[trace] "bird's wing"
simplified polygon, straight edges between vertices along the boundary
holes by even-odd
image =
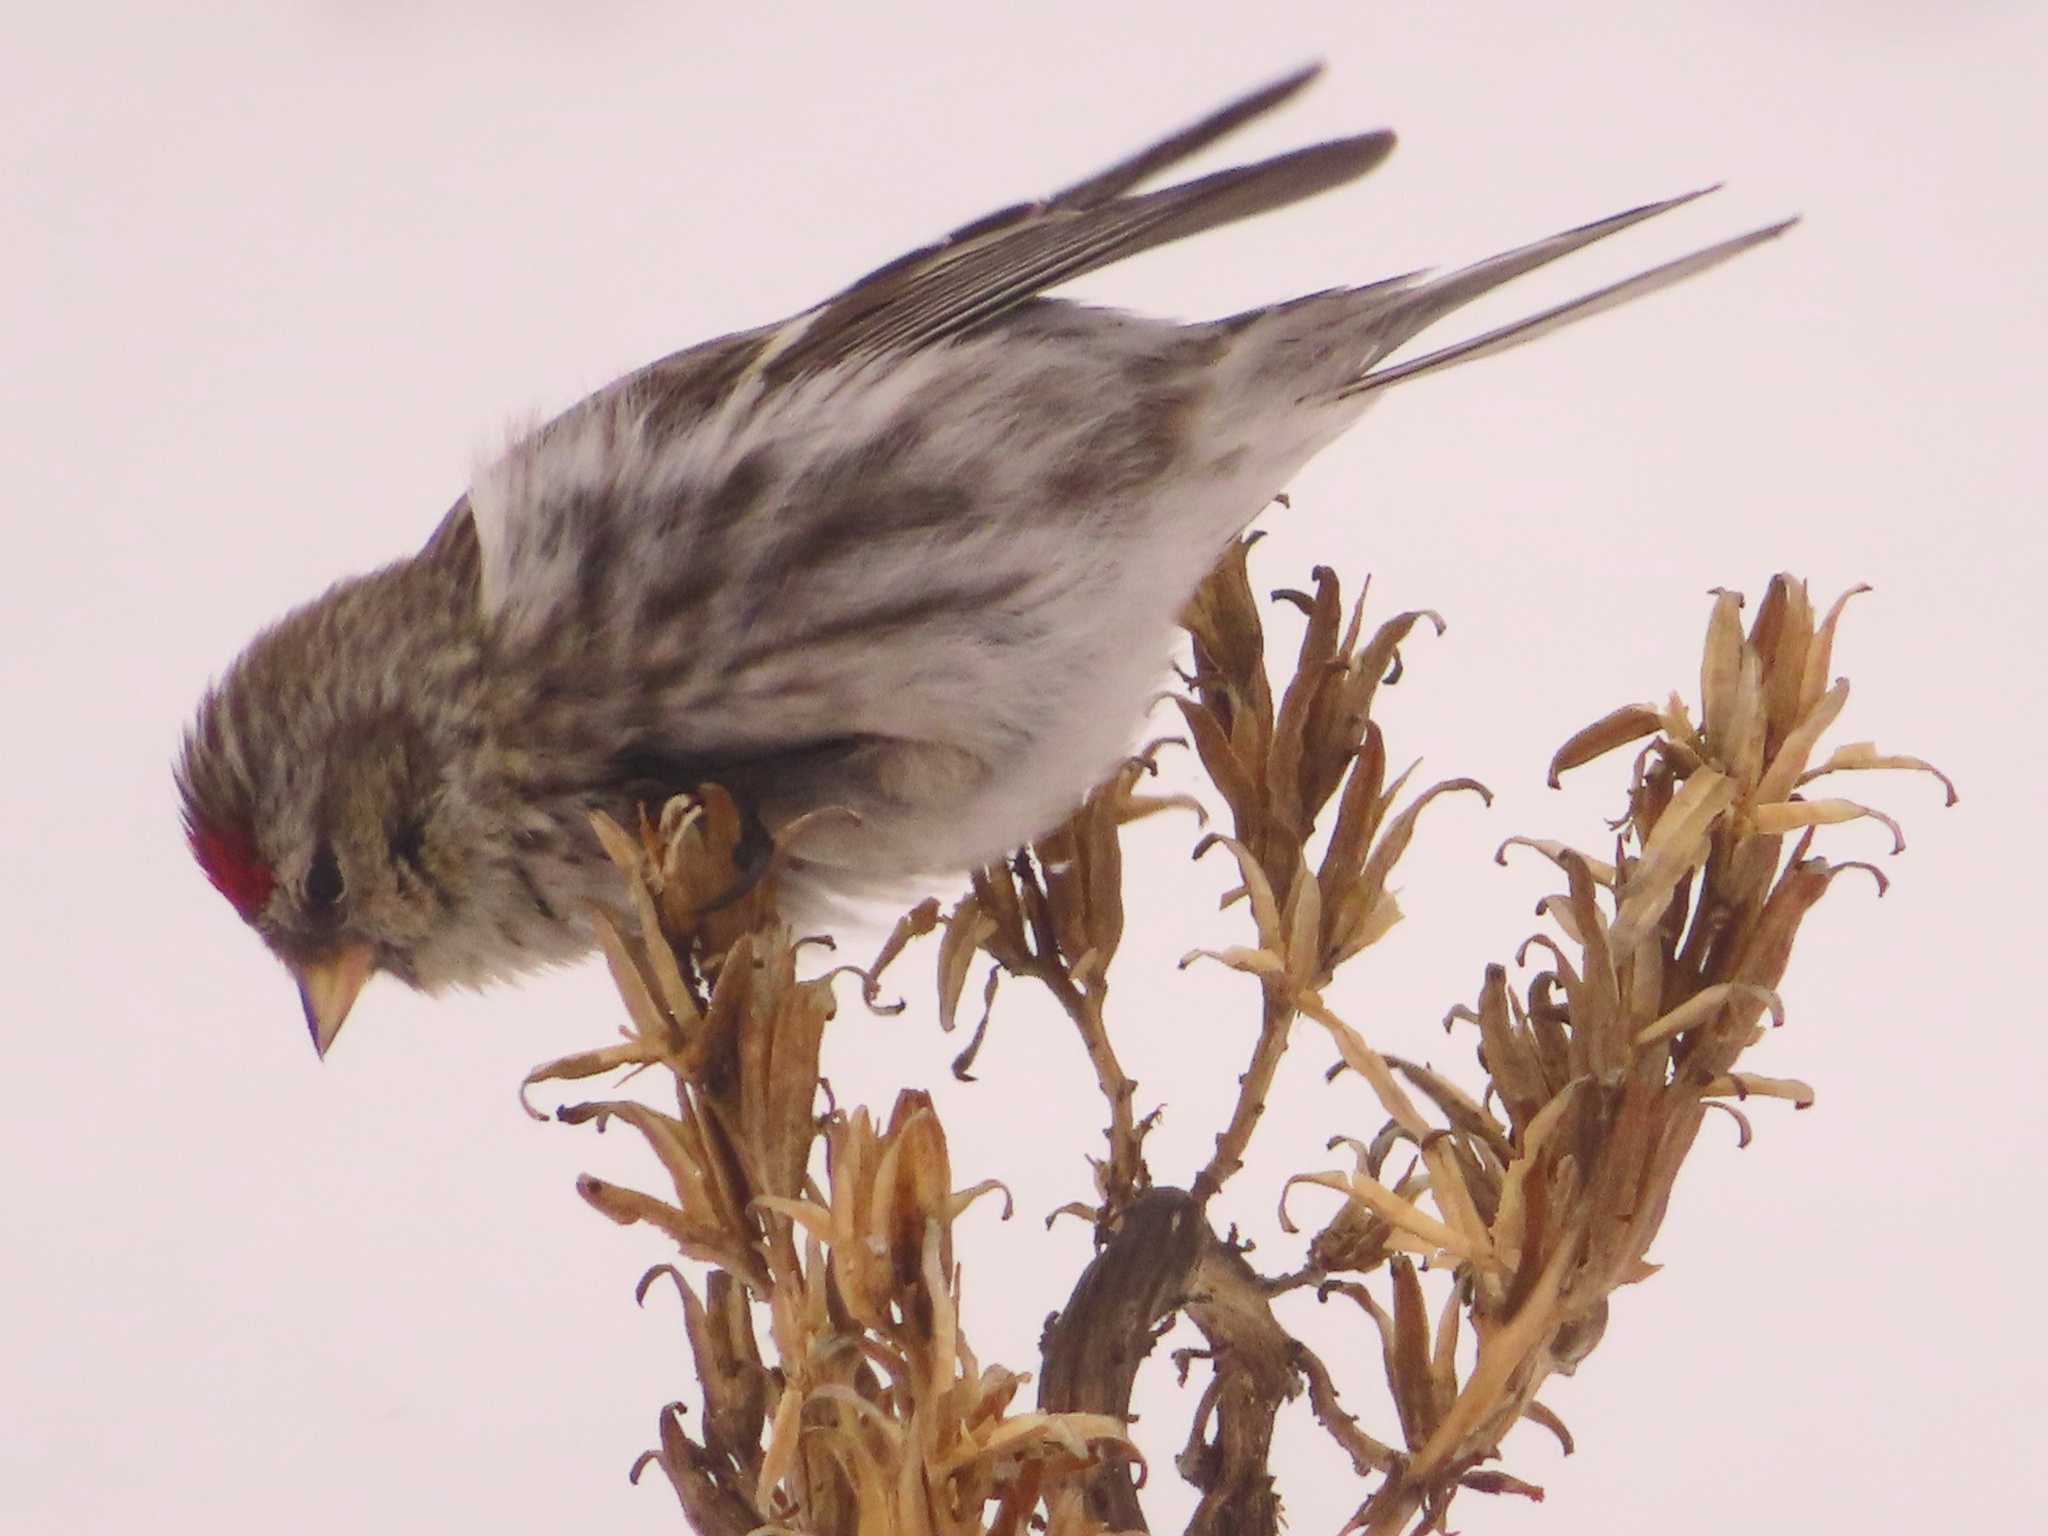
[[[975,220],[937,242],[888,263],[783,328],[755,364],[770,384],[796,379],[858,357],[920,349],[988,322],[1050,288],[1146,250],[1316,195],[1369,172],[1391,152],[1395,136],[1385,130],[1334,140],[1141,195],[1124,194],[1294,96],[1321,72],[1316,64],[1237,99],[1181,130],[1048,198],[1009,207]]]
[[[454,572],[472,574],[480,567],[481,554],[469,497],[465,492],[450,508],[421,549],[421,557]]]
[[[827,301],[785,322],[695,345],[619,379],[540,429],[525,447],[544,454],[551,441],[613,409],[630,415],[648,442],[679,442],[724,402],[742,379],[751,378],[772,389],[851,360],[923,348],[999,318],[1050,287],[1151,248],[1310,197],[1367,173],[1391,152],[1395,136],[1383,131],[1334,140],[1145,194],[1125,194],[1294,96],[1321,72],[1315,64],[1235,100],[1190,125],[1050,197],[1005,208],[872,272]],[[429,542],[428,553],[445,562],[473,559],[478,531],[460,503]],[[499,538],[496,530],[482,532],[485,570]]]

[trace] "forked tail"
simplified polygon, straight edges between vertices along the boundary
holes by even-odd
[[[1521,246],[1440,276],[1419,273],[1353,292],[1365,307],[1352,313],[1367,331],[1367,346],[1358,375],[1336,391],[1337,398],[1352,398],[1404,380],[1520,346],[1563,327],[1641,297],[1705,271],[1782,234],[1799,221],[1794,217],[1714,244],[1480,334],[1393,365],[1379,368],[1380,361],[1448,314],[1513,279],[1640,222],[1684,205],[1718,188],[1710,187],[1630,210]]]

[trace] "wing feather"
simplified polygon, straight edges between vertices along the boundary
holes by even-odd
[[[1392,151],[1394,135],[1380,131],[1334,140],[1141,195],[1123,194],[1293,96],[1321,71],[1314,65],[1225,105],[1217,111],[1043,201],[1018,204],[975,220],[940,240],[877,269],[791,324],[760,365],[769,383],[786,382],[859,357],[922,349],[990,322],[1052,287],[1152,248],[1302,200],[1367,174]]]

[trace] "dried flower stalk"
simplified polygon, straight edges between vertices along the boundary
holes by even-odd
[[[1827,681],[1841,598],[1817,625],[1803,583],[1776,577],[1747,636],[1737,594],[1717,592],[1708,627],[1697,728],[1680,701],[1619,709],[1570,738],[1554,757],[1550,777],[1645,736],[1610,863],[1551,842],[1512,838],[1555,864],[1567,887],[1538,905],[1562,936],[1535,935],[1516,959],[1540,952],[1545,963],[1518,993],[1501,966],[1489,967],[1475,1007],[1455,1007],[1445,1022],[1474,1025],[1494,1113],[1435,1074],[1377,1051],[1324,1005],[1306,969],[1292,973],[1297,1005],[1328,1028],[1345,1064],[1365,1079],[1391,1119],[1350,1169],[1293,1179],[1342,1191],[1350,1202],[1316,1243],[1326,1262],[1341,1248],[1344,1268],[1388,1266],[1396,1297],[1391,1313],[1354,1281],[1329,1287],[1361,1304],[1381,1332],[1407,1456],[1353,1516],[1356,1528],[1396,1531],[1417,1514],[1437,1525],[1460,1485],[1526,1492],[1528,1487],[1479,1470],[1518,1418],[1537,1415],[1536,1393],[1553,1372],[1572,1372],[1602,1338],[1611,1291],[1655,1272],[1646,1256],[1667,1212],[1676,1176],[1710,1105],[1729,1109],[1748,1140],[1748,1120],[1727,1101],[1761,1095],[1812,1104],[1806,1084],[1736,1072],[1739,1056],[1785,1016],[1777,993],[1801,919],[1843,869],[1876,870],[1810,856],[1815,827],[1839,821],[1881,814],[1847,800],[1806,801],[1796,789],[1831,771],[1928,765],[1857,746],[1813,765],[1816,743],[1848,699],[1847,680]],[[1431,1326],[1409,1253],[1454,1270],[1458,1283]],[[1411,1143],[1428,1173],[1392,1186],[1381,1180],[1385,1157],[1397,1142]],[[1453,1341],[1462,1326],[1477,1337],[1476,1362],[1460,1381]],[[1433,1106],[1442,1124],[1425,1120],[1409,1090]],[[1781,844],[1792,830],[1802,834],[1787,858]]]
[[[1719,592],[1710,613],[1697,724],[1677,697],[1605,715],[1561,746],[1550,776],[1645,741],[1635,758],[1627,804],[1604,860],[1557,842],[1510,838],[1550,862],[1564,885],[1515,959],[1536,965],[1519,988],[1487,966],[1476,1001],[1446,1018],[1476,1031],[1483,1090],[1385,1053],[1350,1028],[1325,998],[1335,973],[1399,920],[1389,881],[1427,805],[1467,781],[1445,780],[1404,798],[1370,708],[1419,611],[1366,629],[1331,573],[1279,596],[1307,617],[1291,674],[1276,700],[1247,566],[1250,539],[1235,545],[1188,607],[1193,670],[1175,702],[1231,831],[1204,834],[1232,859],[1247,942],[1189,955],[1257,978],[1261,1007],[1233,1112],[1186,1185],[1156,1183],[1144,1153],[1148,1122],[1112,1031],[1109,974],[1125,921],[1121,827],[1199,802],[1144,792],[1153,753],[1109,777],[1061,829],[992,867],[947,911],[927,900],[898,924],[874,966],[809,977],[774,908],[774,873],[743,887],[734,857],[743,823],[729,796],[710,787],[651,826],[599,828],[628,882],[634,931],[599,929],[629,1020],[621,1043],[545,1064],[526,1085],[657,1067],[673,1079],[673,1114],[624,1098],[571,1105],[558,1113],[572,1124],[622,1120],[654,1149],[671,1194],[654,1196],[586,1178],[579,1188],[598,1209],[655,1228],[710,1272],[701,1297],[671,1264],[642,1280],[672,1279],[703,1390],[701,1430],[664,1409],[656,1449],[687,1518],[701,1532],[1022,1532],[1075,1536],[1146,1528],[1130,1431],[1131,1393],[1162,1324],[1183,1312],[1207,1347],[1181,1356],[1184,1381],[1197,1356],[1208,1362],[1190,1431],[1172,1464],[1202,1495],[1190,1532],[1276,1532],[1281,1498],[1267,1470],[1278,1408],[1304,1391],[1315,1417],[1370,1484],[1347,1529],[1439,1528],[1460,1489],[1541,1497],[1540,1489],[1492,1465],[1506,1431],[1525,1417],[1572,1441],[1536,1396],[1600,1343],[1614,1289],[1646,1278],[1674,1181],[1708,1109],[1769,1096],[1806,1106],[1812,1091],[1738,1070],[1742,1053],[1785,1016],[1778,993],[1801,919],[1844,869],[1811,853],[1817,827],[1881,813],[1803,791],[1822,775],[1891,767],[1935,771],[1863,743],[1818,753],[1847,700],[1831,647],[1846,597],[1817,619],[1802,584],[1776,577],[1746,633],[1739,596]],[[1043,986],[1075,1025],[1103,1100],[1107,1150],[1094,1159],[1094,1195],[1062,1207],[1095,1223],[1099,1251],[1045,1331],[1037,1411],[1011,1411],[1024,1376],[981,1364],[966,1344],[955,1258],[955,1221],[994,1181],[955,1191],[943,1131],[928,1096],[906,1090],[884,1123],[863,1108],[818,1112],[822,1039],[851,970],[874,1007],[879,972],[915,940],[938,931],[936,1012],[948,1030],[981,962],[982,1022],[954,1069],[965,1079],[987,1026],[999,976]],[[1241,1167],[1297,1017],[1320,1025],[1386,1122],[1368,1138],[1338,1134],[1352,1167],[1294,1175],[1342,1197],[1291,1274],[1255,1273],[1232,1236],[1219,1236],[1209,1210]],[[1391,1397],[1390,1437],[1375,1436],[1342,1406],[1324,1355],[1378,1344]],[[1279,1293],[1311,1284],[1349,1307],[1319,1329],[1322,1354],[1289,1333],[1271,1306]],[[1433,1305],[1425,1270],[1450,1276]]]
[[[648,1271],[675,1281],[705,1403],[702,1433],[691,1437],[675,1404],[661,1413],[659,1443],[634,1469],[660,1466],[697,1530],[735,1536],[759,1530],[966,1533],[1009,1529],[1099,1460],[1103,1444],[1126,1444],[1123,1422],[1100,1415],[1009,1411],[1022,1377],[978,1361],[961,1330],[953,1223],[994,1181],[954,1191],[944,1134],[925,1094],[904,1091],[883,1127],[863,1108],[818,1117],[820,1035],[836,1010],[832,975],[800,979],[797,941],[774,914],[770,884],[759,883],[735,904],[715,899],[737,887],[741,817],[724,791],[707,789],[696,804],[677,802],[636,836],[604,820],[598,828],[627,881],[639,931],[600,930],[630,1020],[622,1043],[536,1067],[524,1086],[584,1078],[624,1066],[662,1068],[674,1081],[674,1115],[623,1098],[573,1105],[557,1112],[565,1123],[625,1122],[644,1137],[669,1176],[673,1198],[659,1198],[586,1177],[579,1191],[612,1220],[657,1226],[687,1258],[714,1266],[702,1300],[673,1265]],[[765,1310],[774,1364],[763,1362],[754,1309]],[[809,1171],[821,1140],[826,1168],[822,1182]],[[875,970],[859,973],[872,995]]]

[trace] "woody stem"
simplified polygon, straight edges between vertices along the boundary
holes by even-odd
[[[1265,991],[1260,1031],[1247,1071],[1240,1077],[1240,1090],[1227,1127],[1216,1137],[1216,1151],[1194,1179],[1191,1190],[1196,1200],[1204,1204],[1242,1167],[1244,1154],[1265,1106],[1279,1065],[1285,1053],[1296,1009],[1276,991],[1270,988]]]

